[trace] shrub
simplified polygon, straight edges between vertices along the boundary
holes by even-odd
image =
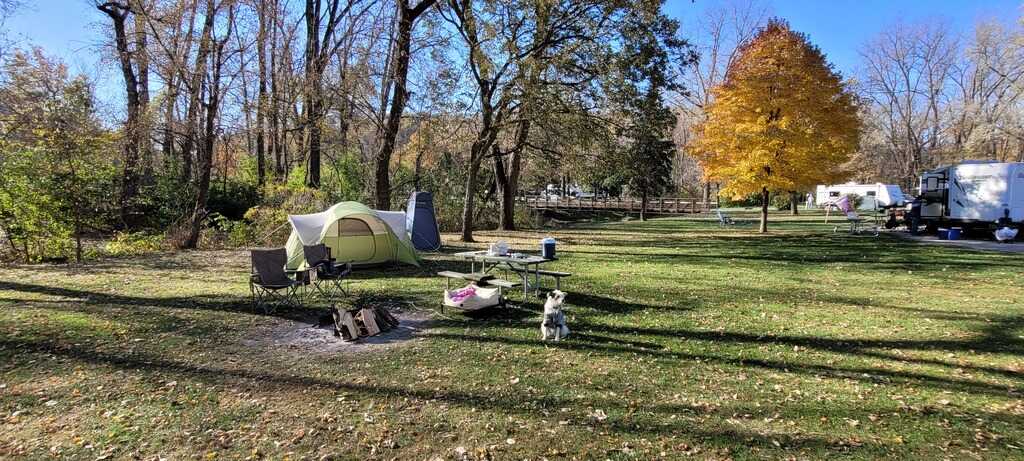
[[[743,197],[739,199],[734,199],[730,196],[724,195],[721,198],[721,205],[724,207],[760,207],[760,195],[755,194]]]
[[[333,204],[327,197],[327,193],[321,190],[305,188],[292,189],[289,185],[270,185],[265,188],[263,204],[249,209],[243,217],[247,224],[250,245],[266,245],[272,242],[283,242],[288,236],[290,232],[290,227],[287,223],[287,215],[292,214],[306,214],[322,211]]]
[[[149,234],[142,232],[117,232],[109,242],[105,245],[105,252],[110,255],[115,256],[133,256],[162,251],[166,249],[166,239],[164,235],[160,234]]]
[[[207,246],[236,248],[250,246],[255,237],[253,233],[253,226],[242,220],[232,220],[225,216],[218,213],[212,213],[209,218],[211,224],[208,233],[202,236],[209,242]]]
[[[364,191],[368,190],[368,178],[372,178],[370,171],[364,171],[365,167],[355,154],[347,154],[332,162],[326,163],[322,171],[322,189],[326,191],[327,197],[331,202],[350,201],[364,201],[369,197],[364,197]],[[397,171],[394,183],[401,183]]]
[[[253,184],[246,182],[229,179],[211,187],[207,208],[211,215],[215,213],[232,220],[240,220],[250,208],[259,204],[260,198],[259,189]]]
[[[788,193],[778,193],[773,195],[771,201],[771,205],[780,211],[785,210],[790,210],[792,205],[791,200],[791,194],[787,192]]]

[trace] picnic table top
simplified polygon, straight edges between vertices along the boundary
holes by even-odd
[[[505,256],[489,255],[487,250],[477,250],[475,251],[470,251],[455,253],[454,256],[479,261],[509,263],[519,265],[527,265],[538,264],[556,260],[554,259],[547,259],[535,254],[515,253]],[[514,257],[512,254],[519,254],[524,255],[521,257]]]

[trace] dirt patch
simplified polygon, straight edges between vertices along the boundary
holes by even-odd
[[[244,345],[260,348],[275,348],[276,350],[307,354],[360,353],[376,353],[421,340],[418,335],[429,328],[433,320],[430,314],[424,311],[390,308],[389,312],[399,321],[398,327],[371,337],[366,337],[349,343],[334,336],[332,325],[318,326],[318,320],[315,316],[301,321],[282,319],[278,325],[273,326],[266,330],[254,333],[254,338],[243,341]]]

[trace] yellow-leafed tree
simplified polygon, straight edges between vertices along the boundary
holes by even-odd
[[[787,23],[773,19],[750,41],[741,46],[738,57],[728,70],[725,81],[713,90],[714,100],[706,109],[706,120],[698,129],[699,135],[692,150],[702,165],[707,180],[723,184],[722,192],[737,198],[760,193],[762,203],[760,231],[766,233],[768,204],[771,193],[809,190],[814,184],[839,182],[848,174],[841,169],[859,144],[860,123],[852,94],[818,48],[808,42],[806,35],[792,31]]]

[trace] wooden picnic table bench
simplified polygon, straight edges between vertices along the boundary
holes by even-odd
[[[544,270],[539,269],[534,271],[526,271],[522,269],[516,268],[511,268],[512,271],[520,273],[523,272],[527,272],[531,274],[536,274],[540,276],[546,276],[554,278],[556,282],[556,289],[560,290],[560,282],[562,278],[568,277],[572,276],[572,273],[560,271]]]
[[[470,273],[464,273],[452,271],[441,271],[436,274],[446,278],[446,287],[450,290],[450,279],[459,279],[473,281],[485,285],[491,285],[503,288],[513,288],[522,284],[519,282],[510,281],[497,278],[492,274],[486,274],[474,272]]]
[[[560,290],[560,279],[571,275],[570,273],[555,271],[541,271],[539,265],[558,260],[554,258],[547,258],[534,254],[512,253],[504,256],[492,255],[485,250],[478,250],[456,253],[454,255],[470,262],[470,273],[490,273],[494,270],[510,271],[522,277],[520,282],[507,282],[515,286],[522,286],[524,301],[529,295],[529,291],[533,289],[536,294],[540,294],[540,279],[541,275],[549,276],[555,278],[557,286]],[[478,272],[476,268],[477,263],[481,264]],[[534,281],[528,280],[532,274]],[[499,283],[489,282],[495,286]]]

